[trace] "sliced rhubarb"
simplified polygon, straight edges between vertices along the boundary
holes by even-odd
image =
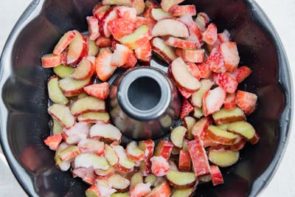
[[[51,77],[48,82],[48,91],[49,97],[54,103],[66,105],[68,102],[68,100],[64,95],[62,91],[59,86],[58,79],[57,77]]]
[[[210,149],[208,155],[210,162],[211,162],[215,164],[220,167],[228,167],[234,165],[239,159],[239,152],[235,151],[220,149],[221,150],[215,149]]]
[[[54,104],[48,108],[48,112],[52,117],[60,122],[65,128],[69,128],[73,126],[75,123],[75,119],[71,113],[70,109],[67,106],[58,104]]]
[[[165,19],[158,21],[155,25],[152,31],[152,35],[155,36],[170,36],[187,38],[189,36],[189,32],[186,26],[182,23],[176,20],[172,19]]]
[[[96,112],[105,111],[105,102],[102,100],[92,97],[85,97],[80,99],[79,98],[76,102],[75,101],[71,107],[71,111],[73,115],[78,115],[82,114],[86,112]]]
[[[122,135],[118,128],[110,124],[98,123],[91,127],[90,132],[90,136],[92,137],[96,137],[112,141],[120,141]]]

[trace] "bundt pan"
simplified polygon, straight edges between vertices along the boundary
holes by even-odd
[[[87,186],[78,179],[74,179],[69,172],[61,172],[55,166],[53,157],[54,153],[44,146],[43,140],[49,133],[48,123],[51,117],[47,114],[48,98],[46,84],[51,71],[41,68],[40,63],[40,57],[44,54],[49,53],[62,34],[70,29],[87,30],[85,17],[91,14],[92,7],[99,1],[95,0],[35,0],[28,7],[15,26],[4,49],[1,60],[1,99],[0,103],[1,111],[1,144],[10,166],[19,183],[30,196],[83,196]],[[266,185],[270,180],[282,157],[288,136],[288,132],[291,119],[292,104],[291,97],[292,92],[288,64],[284,50],[279,38],[273,27],[263,12],[253,0],[200,0],[196,1],[188,0],[183,3],[196,4],[198,11],[206,11],[221,30],[225,28],[229,30],[233,38],[237,42],[241,58],[241,64],[249,65],[255,72],[241,85],[241,89],[256,93],[259,97],[258,107],[256,111],[249,119],[256,129],[261,138],[260,142],[255,146],[248,145],[241,153],[241,159],[236,165],[222,170],[224,175],[225,183],[214,188],[211,184],[199,185],[193,196],[228,196],[232,197],[247,196],[256,196]]]

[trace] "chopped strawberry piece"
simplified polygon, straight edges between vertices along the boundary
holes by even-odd
[[[192,63],[202,63],[204,59],[204,50],[202,49],[196,50],[192,50],[186,49],[188,50],[182,50],[179,52],[177,52],[179,56],[181,56],[184,60],[184,61]]]
[[[197,121],[199,122],[196,122],[192,129],[192,133],[194,136],[198,136],[202,137],[204,134],[204,133],[207,129],[209,125],[209,121],[208,118],[203,118],[201,119]]]
[[[205,78],[209,78],[211,74],[211,72],[210,68],[208,64],[203,63],[198,65],[197,64],[199,71],[199,77],[200,79]]]
[[[97,4],[94,8],[92,12],[94,17],[95,16],[98,20],[102,20],[105,15],[110,9],[111,7],[108,5],[103,5],[99,3],[100,4]]]
[[[87,17],[88,27],[89,35],[89,39],[92,40],[96,40],[100,35],[99,28],[98,19],[92,16],[88,16],[90,17]]]
[[[194,108],[191,103],[187,100],[184,100],[184,101],[181,108],[180,118],[182,119],[190,114],[194,109]]]
[[[134,68],[132,67],[136,66],[137,62],[137,59],[133,52],[131,53],[130,53],[126,63],[124,63],[126,64],[121,67],[124,68],[128,68],[126,69],[130,68]]]
[[[184,88],[180,86],[178,86],[178,89],[180,93],[183,97],[187,99],[191,97],[193,93],[192,91],[187,90]]]
[[[203,41],[210,45],[213,45],[217,40],[217,28],[215,24],[211,23],[212,24],[209,24],[207,28],[203,34],[202,33],[203,37]]]
[[[61,59],[61,55],[47,54],[43,56],[42,57],[41,59],[42,63],[42,67],[45,68],[52,68],[57,66],[61,64],[62,63]]]
[[[221,49],[222,57],[223,55],[224,64],[226,68],[229,72],[232,72],[238,65],[240,61],[239,52],[238,54],[237,44],[234,42],[224,42],[226,43],[222,43],[220,47]]]
[[[188,69],[193,76],[198,79],[200,79],[200,72],[199,68],[196,64],[192,63],[187,63],[188,67]]]
[[[54,134],[56,135],[48,136],[44,141],[44,143],[52,150],[57,150],[58,147],[62,140],[62,135],[60,134]]]
[[[150,173],[151,169],[151,164],[150,159],[153,155],[155,144],[153,140],[144,140],[139,143],[139,148],[143,150],[145,153],[145,157],[143,162],[141,162],[141,164],[140,168],[144,176],[145,176]]]
[[[118,18],[117,10],[113,8],[111,8],[111,9],[107,11],[107,12],[102,19],[100,24],[101,24],[100,28],[101,34],[105,36],[106,37],[110,37],[111,34],[108,27],[109,26],[109,22],[117,18]]]
[[[196,15],[196,9],[195,5],[176,5],[174,6],[169,9],[169,13],[171,13],[171,15],[177,17],[185,15],[189,15],[192,16]]]
[[[122,38],[123,36],[131,34],[135,29],[135,25],[134,24],[131,20],[124,18],[116,18],[108,23],[108,27],[110,32],[115,39],[118,40]]]
[[[205,116],[207,116],[214,113],[215,112],[219,111],[224,102],[226,96],[226,92],[221,88],[220,87],[216,87],[215,89],[210,90],[204,95],[203,100],[203,105],[202,103],[203,108],[203,112]]]
[[[182,150],[180,150],[179,157],[179,162],[178,164],[179,170],[188,171],[192,170],[191,169],[191,159],[188,151]]]
[[[228,94],[225,99],[224,104],[224,108],[229,110],[235,108],[236,106],[235,99],[236,95],[234,93],[232,94]]]
[[[137,14],[136,9],[132,7],[122,6],[118,6],[115,8],[117,11],[118,17],[129,20],[133,22],[136,20]]]
[[[130,197],[143,197],[150,193],[151,189],[149,188],[151,187],[150,183],[145,183],[147,184],[141,183],[137,183],[139,184],[136,184],[134,188],[131,188],[130,193]]]
[[[210,168],[211,179],[214,187],[215,186],[225,183],[224,182],[223,177],[221,172],[218,166],[214,165],[211,165]]]
[[[170,197],[171,195],[171,190],[169,184],[165,181],[158,186],[153,189],[146,197]]]
[[[192,16],[186,15],[182,16],[178,19],[182,22],[188,27],[190,36],[189,36],[188,40],[192,40],[192,41],[196,42],[196,44],[198,47],[198,49],[201,45],[200,40],[201,42],[202,36],[202,35],[201,31],[193,19]]]
[[[96,45],[100,48],[110,47],[112,44],[112,43],[111,39],[104,37],[99,37],[96,41]]]
[[[196,42],[190,40],[186,40],[178,38],[172,37],[170,37],[164,42],[168,45],[176,48],[187,49],[195,49],[197,48],[196,43]]]
[[[201,140],[197,135],[194,140],[190,141],[187,143],[190,156],[192,160],[193,166],[194,171],[196,176],[200,176],[205,175],[210,173],[210,168],[207,155],[202,142]]]
[[[228,73],[222,73],[214,75],[214,80],[216,84],[223,88],[226,92],[231,94],[235,92],[237,90],[238,84],[238,83],[234,77],[233,77]]]
[[[151,44],[149,40],[147,40],[144,44],[139,47],[135,49],[135,54],[137,58],[138,59],[142,61],[149,62],[151,58],[152,52],[152,48]]]
[[[109,96],[110,88],[109,84],[106,82],[99,84],[94,84],[84,87],[84,91],[89,95],[97,98],[100,99],[104,100],[105,99]]]
[[[112,66],[116,67],[120,67],[124,65],[128,60],[129,54],[133,52],[130,49],[124,45],[118,44],[116,44],[116,47],[112,56],[111,63]]]
[[[257,99],[257,95],[254,94],[249,92],[239,90],[238,92],[237,90],[236,98],[235,100],[238,107],[242,109],[245,113],[245,114],[249,115],[250,114],[255,110],[256,106]]]
[[[252,72],[252,71],[249,67],[245,66],[242,66],[238,68],[233,72],[233,74],[236,78],[237,82],[240,83],[244,81]]]
[[[168,173],[169,169],[169,164],[167,160],[161,156],[155,156],[150,159],[151,163],[151,170],[154,175],[158,177],[163,176],[164,176]]]
[[[218,34],[218,40],[222,43],[231,41],[230,40],[230,33],[226,30],[222,31],[224,32]]]
[[[105,81],[109,79],[112,75],[116,69],[116,67],[111,65],[112,55],[112,54],[109,49],[101,49],[99,54],[96,59],[95,63],[96,69],[96,73],[99,79],[103,81]]]
[[[69,45],[74,39],[76,35],[76,32],[74,31],[70,31],[66,33],[65,33],[56,45],[53,51],[53,54],[58,55],[60,55]]]
[[[162,156],[163,158],[168,160],[169,159],[173,149],[173,144],[169,141],[165,140],[161,140],[158,144],[155,151],[155,156]]]
[[[76,168],[71,172],[73,173],[73,177],[78,177],[80,178],[85,182],[91,185],[92,185],[96,182],[95,181],[96,176],[93,169],[91,168]]]
[[[206,62],[209,66],[210,70],[216,73],[222,73],[226,72],[226,68],[224,64],[223,57],[221,52],[220,47],[215,47],[217,48],[213,48]]]

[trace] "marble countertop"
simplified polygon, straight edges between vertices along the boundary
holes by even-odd
[[[293,82],[295,78],[295,38],[294,40],[295,32],[295,0],[257,0],[257,2],[268,16],[275,27],[282,41],[288,56],[292,74]],[[295,132],[291,132],[285,154],[277,171],[270,182],[260,194],[259,197],[276,197],[278,196],[291,197],[295,196],[295,186],[294,188],[295,170],[294,166],[295,160],[295,155],[293,151],[295,151]],[[14,0],[12,1],[0,0],[0,25],[1,29],[0,34],[0,53],[13,26],[24,10],[30,2],[29,0]],[[7,164],[3,155],[0,149],[0,196],[16,196],[21,197],[26,195],[13,176]],[[291,131],[294,130],[294,123],[291,127]]]

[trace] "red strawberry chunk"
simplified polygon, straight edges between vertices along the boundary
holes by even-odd
[[[96,45],[100,48],[110,47],[112,44],[112,43],[111,39],[104,37],[99,37],[96,41]]]
[[[180,16],[187,15],[193,16],[196,15],[196,9],[195,5],[177,5],[173,6],[173,7],[169,9],[169,13],[171,13],[171,15],[176,17]]]
[[[115,39],[118,40],[124,36],[127,35],[131,34],[135,29],[135,25],[130,19],[122,18],[116,18],[108,23],[108,27],[110,32]]]
[[[203,41],[210,45],[213,45],[217,40],[217,29],[216,25],[215,25],[212,23],[210,23],[205,31],[202,35],[203,37],[202,36]]]
[[[221,73],[226,72],[226,66],[225,68],[223,57],[221,52],[220,47],[215,47],[217,48],[213,48],[206,62],[206,65],[207,63],[210,69],[210,70],[216,73]]]
[[[119,67],[123,66],[128,60],[129,54],[133,53],[132,52],[129,48],[124,45],[118,44],[116,44],[116,47],[112,56],[111,63],[112,66]]]
[[[122,6],[118,6],[115,8],[117,11],[118,17],[129,20],[133,22],[136,20],[137,14],[136,9],[132,7]]]
[[[118,18],[117,11],[113,8],[114,9],[110,9],[105,15],[101,21],[101,34],[105,36],[106,37],[110,37],[111,34],[110,33],[108,26],[110,21],[114,20],[114,19]]]
[[[134,52],[130,53],[126,63],[124,63],[126,64],[121,67],[123,68],[131,68],[135,67],[137,63],[137,59],[134,53],[132,53]]]
[[[188,67],[187,67],[189,71],[195,78],[200,79],[200,74],[201,76],[200,72],[201,72],[199,68],[196,64],[192,63],[187,63]]]
[[[74,31],[70,31],[66,33],[65,33],[56,45],[53,51],[53,54],[58,55],[60,55],[69,45],[74,39],[76,35],[76,32]]]
[[[97,57],[95,62],[96,72],[97,75],[100,80],[105,81],[109,79],[112,75],[116,69],[116,67],[111,65],[112,55],[112,54],[109,49],[108,49],[104,48],[106,49],[101,49],[99,54]]]
[[[190,114],[194,109],[194,108],[191,103],[187,100],[184,100],[184,101],[181,108],[180,118],[182,119]]]
[[[178,164],[179,170],[188,171],[191,169],[191,159],[188,151],[182,150],[180,150],[179,156],[179,160]]]
[[[188,142],[188,149],[192,162],[194,171],[196,176],[200,176],[205,175],[210,173],[210,168],[206,152],[203,146],[203,144],[201,140],[197,135],[194,140]]]
[[[62,62],[62,56],[60,55],[49,54],[42,56],[41,60],[42,64],[42,67],[45,68],[52,68],[57,66],[61,64]]]
[[[217,87],[214,89],[210,90],[204,95],[203,100],[203,105],[202,103],[203,108],[203,112],[205,116],[207,116],[214,113],[215,112],[219,111],[224,102],[226,96],[226,92],[221,87]]]
[[[236,69],[240,61],[239,52],[238,54],[237,44],[234,42],[224,42],[226,43],[222,43],[220,47],[221,49],[222,57],[223,55],[224,64],[228,71],[231,72]]]
[[[223,88],[226,92],[231,94],[235,92],[237,90],[238,84],[238,83],[234,77],[233,77],[228,73],[222,73],[214,75],[214,80],[216,84]]]
[[[205,63],[203,63],[198,65],[197,64],[199,71],[199,77],[200,79],[205,78],[209,78],[211,74],[211,71],[209,65]]]
[[[186,88],[184,88],[180,86],[177,87],[180,93],[183,97],[187,99],[191,97],[193,93],[193,92],[190,91],[185,89]]]
[[[188,40],[192,40],[192,41],[196,42],[196,44],[198,47],[198,49],[201,45],[202,34],[201,31],[193,19],[192,16],[186,15],[182,16],[178,19],[182,22],[188,27],[190,35],[188,39]]]
[[[62,140],[62,135],[60,134],[54,134],[56,135],[48,136],[44,141],[44,143],[52,150],[57,150],[58,147]]]
[[[204,50],[202,49],[195,50],[191,50],[187,49],[188,50],[181,50],[181,52],[178,52],[180,55],[184,60],[184,61],[194,63],[202,63],[204,59]]]
[[[225,42],[229,42],[230,40],[230,33],[226,30],[222,31],[224,32],[218,34],[218,38],[219,42],[224,43]]]
[[[152,52],[152,48],[151,44],[149,40],[145,40],[147,41],[142,45],[139,47],[135,49],[135,54],[137,58],[138,59],[142,61],[149,62],[151,60]]]
[[[234,108],[236,107],[235,98],[235,96],[236,98],[235,93],[231,94],[229,94],[227,95],[225,100],[224,103],[224,108],[229,110]]]
[[[237,82],[240,83],[244,81],[247,77],[251,75],[252,71],[249,67],[245,66],[242,66],[238,68],[233,72],[233,74],[236,78]]]
[[[215,186],[225,183],[224,182],[223,177],[221,172],[218,166],[214,165],[211,165],[210,168],[211,179],[214,187]]]
[[[197,48],[196,42],[190,40],[186,40],[178,38],[172,37],[170,37],[164,42],[168,45],[176,48],[187,49],[193,49]]]
[[[151,163],[151,170],[154,175],[158,177],[163,176],[164,176],[168,173],[169,169],[169,164],[167,160],[161,156],[154,156],[150,159]]]
[[[155,155],[157,156],[161,156],[167,160],[169,159],[173,149],[173,145],[170,141],[166,140],[161,140],[158,144],[155,151]]]
[[[89,39],[92,40],[96,40],[100,35],[98,21],[98,19],[92,16],[88,16],[90,17],[87,17],[88,27],[89,35]]]
[[[256,106],[257,99],[257,95],[254,94],[249,92],[239,90],[238,92],[237,90],[236,98],[235,100],[238,107],[242,109],[245,113],[245,114],[249,115],[250,114],[255,110]]]
[[[97,98],[100,99],[104,100],[105,99],[109,96],[110,88],[109,84],[106,82],[99,84],[94,84],[84,87],[84,91],[89,95]]]

